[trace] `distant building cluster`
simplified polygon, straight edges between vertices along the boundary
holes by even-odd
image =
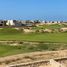
[[[33,26],[38,25],[49,24],[53,24],[62,23],[66,23],[63,21],[45,21],[33,20],[35,21],[31,20],[0,20],[0,27],[3,26],[1,27],[6,26]]]

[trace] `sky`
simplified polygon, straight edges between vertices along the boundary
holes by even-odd
[[[2,20],[7,19],[8,21],[8,19],[23,20],[62,20],[66,21],[67,19],[67,0],[0,0],[0,19],[4,19]]]

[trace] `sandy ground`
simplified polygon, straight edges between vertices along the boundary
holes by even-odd
[[[14,64],[15,62],[15,64],[19,62],[19,63],[22,62],[27,62],[32,61],[30,62],[43,59],[44,60],[49,59],[62,57],[60,58],[65,57],[67,57],[67,50],[62,50],[60,51],[50,51],[36,52],[28,53],[15,55],[5,57],[1,57],[0,60],[0,62],[3,62],[10,61],[9,65],[10,64]],[[0,65],[0,67],[7,67],[5,66],[7,65],[4,64]],[[46,67],[43,65],[41,66],[39,67]],[[45,66],[48,67],[50,67],[50,65]],[[23,59],[23,60],[22,61],[22,59]]]

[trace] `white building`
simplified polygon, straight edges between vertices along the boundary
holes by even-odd
[[[15,26],[15,22],[14,24],[13,20],[7,20],[7,21],[6,25],[11,26]]]

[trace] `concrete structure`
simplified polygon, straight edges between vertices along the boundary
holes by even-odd
[[[14,20],[7,20],[6,25],[11,26],[15,26],[14,22],[12,21]]]
[[[54,24],[58,23],[58,21],[53,21]]]
[[[0,20],[0,26],[5,26],[6,25],[6,21],[2,20]]]
[[[25,26],[23,25],[22,24],[20,20],[13,20],[13,24],[14,22],[15,26],[20,27],[21,26]]]
[[[34,25],[34,21],[30,20],[27,20],[26,22],[26,26],[33,26]]]
[[[56,22],[61,23],[61,21],[58,21]]]
[[[10,26],[20,26],[18,27],[23,26],[40,26],[46,24],[55,24],[66,23],[62,21],[46,21],[42,20],[44,21],[36,20],[36,22],[32,20],[5,20],[7,21],[3,20],[0,20],[0,26],[7,26],[5,25]],[[37,23],[37,21],[38,21],[38,22]]]

